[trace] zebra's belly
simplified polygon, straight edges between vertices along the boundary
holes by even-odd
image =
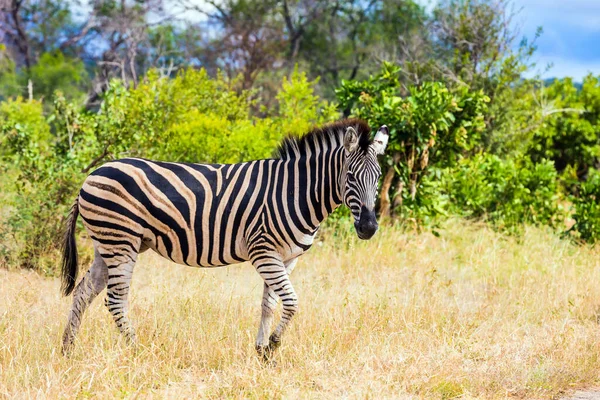
[[[197,267],[216,267],[239,263],[243,262],[248,260],[247,248],[243,237],[227,236],[225,237],[209,232],[202,231],[198,233],[194,232],[186,232],[185,237],[178,236],[178,240],[163,239],[164,235],[155,236],[150,232],[145,232],[143,244],[160,255],[179,264]]]

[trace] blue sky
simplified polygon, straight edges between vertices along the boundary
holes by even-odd
[[[569,76],[579,81],[590,72],[600,76],[600,0],[512,0],[516,10],[520,10],[515,19],[516,26],[520,28],[521,36],[525,36],[530,40],[534,38],[537,27],[542,26],[544,32],[537,41],[538,49],[532,60],[537,64],[535,69],[527,75],[532,76],[539,72],[543,78],[552,77],[564,77]],[[436,1],[424,0],[421,2],[428,5],[429,10]],[[546,72],[546,66],[551,63],[553,67]]]
[[[580,81],[588,72],[600,75],[600,0],[515,0],[515,5],[522,9],[516,19],[521,25],[521,32],[529,38],[533,37],[537,27],[542,25],[544,32],[537,42],[538,48],[534,60],[538,63],[537,70],[545,77],[555,76],[559,77],[570,76]],[[543,72],[545,66],[549,63],[553,63],[553,67],[547,72]]]

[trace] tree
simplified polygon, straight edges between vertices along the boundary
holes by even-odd
[[[86,43],[87,37],[94,22],[90,20],[78,25],[73,20],[69,2],[58,0],[6,0],[0,4],[0,36],[3,48],[2,57],[7,59],[0,66],[3,75],[10,83],[4,83],[0,96],[7,97],[26,93],[28,86],[35,97],[50,98],[56,89],[61,89],[71,98],[78,97],[86,88],[87,77],[83,63],[77,59]]]
[[[0,4],[0,37],[18,67],[23,65],[27,72],[43,54],[59,51],[69,56],[74,56],[80,53],[95,22],[93,17],[80,24],[74,23],[71,8],[74,2],[70,2],[62,0],[3,0]]]
[[[258,75],[261,71],[275,67],[281,62],[284,46],[282,21],[277,18],[277,13],[272,10],[277,9],[279,1],[275,0],[262,1],[258,0],[228,0],[223,2],[209,1],[205,2],[210,6],[208,10],[193,3],[187,2],[182,3],[186,9],[192,9],[200,12],[208,18],[207,23],[218,33],[214,39],[208,40],[203,50],[207,54],[203,59],[208,69],[214,71],[223,68],[231,79],[239,73],[243,76],[242,83],[242,89],[246,90],[252,87]]]
[[[419,183],[431,165],[445,167],[453,164],[479,143],[485,125],[483,118],[489,98],[481,91],[470,91],[465,85],[453,92],[441,82],[426,82],[419,86],[409,87],[409,97],[401,97],[401,68],[389,63],[385,63],[380,73],[364,81],[344,81],[337,93],[341,108],[351,110],[351,115],[367,120],[372,127],[387,124],[390,128],[390,138],[385,156],[382,161],[383,179],[380,191],[380,213],[383,218],[391,216],[394,210],[399,210],[402,205],[409,210],[423,206],[418,196]]]
[[[524,107],[516,107],[516,102],[531,90],[530,83],[522,80],[522,74],[533,65],[529,61],[536,48],[535,41],[531,42],[524,38],[515,46],[519,33],[513,21],[518,12],[509,0],[444,0],[434,9],[431,27],[432,38],[433,64],[432,78],[451,82],[456,85],[465,84],[475,90],[483,89],[490,98],[489,110],[486,116],[487,128],[483,144],[487,149],[500,153],[505,151],[513,133],[519,131],[531,116],[523,115]],[[540,29],[535,37],[542,33]]]

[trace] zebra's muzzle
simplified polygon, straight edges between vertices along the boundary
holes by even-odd
[[[378,225],[375,214],[374,210],[369,210],[363,205],[361,209],[360,219],[354,223],[355,228],[359,239],[366,240],[371,239],[378,229]]]

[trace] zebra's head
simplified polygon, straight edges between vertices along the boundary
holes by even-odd
[[[346,169],[344,199],[344,204],[349,207],[355,220],[354,224],[357,235],[360,239],[369,240],[378,229],[378,225],[374,208],[379,179],[381,175],[381,170],[376,156],[383,154],[387,145],[389,136],[388,128],[383,124],[379,129],[372,142],[365,149],[359,146],[360,139],[354,128],[348,127],[344,136],[344,145],[346,153]]]

